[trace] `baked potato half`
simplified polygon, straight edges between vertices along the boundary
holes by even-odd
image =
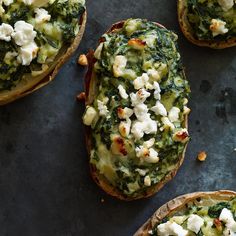
[[[1,57],[0,62],[0,106],[9,103],[19,98],[27,95],[44,86],[54,79],[60,68],[70,57],[77,48],[82,38],[85,28],[87,16],[84,0],[60,0],[40,1],[34,0],[30,1],[26,0],[17,1],[13,0],[3,1],[0,11],[2,22],[0,26],[0,39],[1,43],[0,50]]]
[[[235,235],[236,231],[236,224],[235,220],[236,210],[236,192],[225,190],[210,192],[196,192],[178,197],[168,202],[159,208],[154,214],[133,236],[141,236],[156,235],[161,236],[176,235],[187,236],[193,235],[212,236],[231,235]]]
[[[191,42],[199,46],[208,47],[216,49],[221,49],[236,46],[236,4],[234,0],[178,0],[178,18],[181,29],[186,38]]]
[[[187,118],[190,110],[187,106],[190,89],[187,82],[176,45],[177,35],[163,27],[159,24],[140,19],[128,19],[128,20],[116,23],[101,37],[100,43],[95,52],[91,51],[87,56],[89,65],[85,81],[86,93],[86,109],[83,119],[86,129],[87,147],[90,159],[90,168],[93,179],[105,192],[117,198],[128,201],[151,196],[155,193],[167,182],[174,177],[183,160],[189,137],[187,129]]]

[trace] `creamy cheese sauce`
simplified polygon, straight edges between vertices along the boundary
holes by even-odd
[[[236,202],[235,198],[230,201],[213,201],[206,200],[209,202],[203,201],[205,200],[200,198],[186,205],[183,209],[173,213],[169,216],[165,218],[162,222],[156,225],[149,233],[150,235],[165,236],[173,235],[180,236],[195,236],[193,235],[202,236],[232,236],[236,234]]]
[[[233,0],[187,0],[187,4],[188,12],[187,17],[190,24],[192,28],[196,38],[202,40],[224,40],[229,39],[236,36],[236,2]]]
[[[60,51],[61,48],[70,44],[75,37],[79,30],[79,19],[85,9],[85,4],[84,0],[49,0],[45,1],[33,0],[7,0],[1,1],[0,12],[0,91],[9,90],[14,86],[27,74],[31,74],[32,76],[36,76],[46,71],[50,66]]]
[[[114,32],[103,35],[102,42],[95,52],[96,62],[94,66],[95,82],[99,86],[93,104],[88,105],[83,119],[86,125],[91,125],[92,131],[92,148],[90,160],[100,174],[104,175],[109,182],[125,195],[134,196],[139,194],[163,180],[167,174],[175,168],[178,161],[188,139],[188,132],[185,128],[184,117],[190,110],[186,107],[188,95],[190,91],[188,83],[185,78],[179,53],[176,47],[177,35],[148,21],[137,19],[131,19],[126,21],[122,28]]]

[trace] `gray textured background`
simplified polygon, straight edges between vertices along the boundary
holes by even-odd
[[[94,235],[99,236],[114,235],[121,236],[130,235],[147,220],[158,207],[175,196],[189,192],[201,190],[231,189],[236,191],[236,151],[236,102],[236,48],[227,49],[219,51],[201,48],[191,45],[181,34],[177,23],[176,8],[176,0],[88,0],[87,5],[89,17],[86,32],[83,40],[77,52],[63,68],[55,81],[46,87],[29,96],[11,104],[0,108],[0,236],[61,236]],[[159,22],[179,34],[179,44],[188,77],[192,90],[190,105],[192,112],[190,118],[190,131],[192,138],[186,156],[185,162],[174,180],[168,184],[156,195],[150,199],[127,203],[115,200],[102,192],[92,181],[89,174],[87,157],[81,119],[84,108],[83,103],[77,103],[75,99],[76,94],[83,91],[83,82],[84,68],[79,67],[76,63],[77,56],[81,53],[85,53],[90,47],[94,48],[99,37],[112,23],[130,17],[140,17]],[[206,162],[200,163],[196,160],[197,152],[204,150],[209,154]],[[106,200],[102,204],[101,199]]]

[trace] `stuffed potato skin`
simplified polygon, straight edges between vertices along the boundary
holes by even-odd
[[[176,220],[180,220],[180,217],[185,217],[186,223],[188,219],[185,215],[189,215],[189,213],[199,214],[200,216],[204,216],[204,221],[207,222],[209,221],[209,228],[205,227],[206,223],[202,224],[197,234],[191,231],[189,235],[205,235],[205,233],[209,233],[209,235],[223,235],[224,228],[219,227],[219,225],[223,226],[225,224],[224,219],[219,220],[221,214],[223,209],[230,209],[235,213],[235,204],[236,192],[227,190],[219,190],[221,191],[207,192],[197,192],[184,195],[178,197],[168,202],[159,208],[154,214],[133,236],[148,236],[157,234],[157,227],[161,224],[165,222],[172,218],[173,222]],[[187,226],[187,223],[184,227],[184,230]],[[174,219],[175,215],[178,217]],[[230,214],[227,210],[225,211]]]
[[[147,78],[145,71],[141,68],[136,70],[129,67],[120,69],[119,63],[120,60],[128,64],[130,60],[140,58],[135,56],[150,49],[144,40],[146,34],[150,34],[150,29],[147,30],[147,25],[151,26],[151,31],[156,30],[165,37],[167,33],[170,37],[169,42],[174,52],[176,52],[175,44],[172,39],[176,40],[176,36],[159,24],[153,23],[138,19],[130,19],[126,21],[119,22],[111,27],[104,36],[100,39],[100,43],[96,51],[88,54],[89,67],[86,79],[86,111],[83,118],[85,124],[90,127],[86,127],[87,145],[90,157],[90,165],[93,178],[98,185],[109,194],[123,200],[133,200],[150,196],[156,192],[168,181],[176,174],[177,170],[182,163],[188,139],[187,129],[185,135],[184,133],[187,126],[187,114],[190,110],[183,106],[183,101],[187,101],[187,97],[189,92],[189,88],[182,69],[179,70],[181,89],[180,104],[182,104],[179,127],[183,135],[183,142],[174,141],[172,138],[172,144],[180,144],[180,149],[173,151],[172,164],[167,168],[162,167],[165,174],[161,177],[161,181],[154,182],[158,179],[157,174],[149,170],[157,168],[159,160],[157,153],[157,149],[153,147],[154,143],[147,148],[147,154],[153,153],[152,157],[149,155],[144,163],[142,157],[134,153],[139,151],[142,143],[157,138],[156,132],[150,133],[149,137],[143,132],[142,137],[138,137],[131,123],[136,121],[137,116],[135,108],[129,101],[129,96],[133,96],[136,92],[140,91],[139,86],[136,82],[138,77],[142,76]],[[166,139],[159,138],[159,142],[166,143],[175,127],[170,124],[171,128],[168,125],[161,128],[162,135],[167,134]],[[128,134],[119,127],[125,123],[125,119],[128,123],[131,121]],[[174,79],[175,75],[170,72],[166,65],[162,65],[163,77],[165,72]],[[129,54],[131,59],[124,59],[124,54],[119,54],[120,47]],[[104,126],[110,119],[112,124],[111,129],[104,131]],[[129,25],[133,21],[137,21],[141,30]],[[130,160],[125,170],[121,165],[124,160]],[[152,96],[151,102],[144,104],[150,107],[153,102],[155,106],[156,99]],[[132,179],[130,183],[125,176],[120,172],[125,171]],[[123,34],[123,30],[127,28],[136,31]],[[116,159],[116,164],[100,164],[105,162],[109,162]],[[111,46],[111,42],[120,42],[118,47],[115,45]],[[161,118],[166,114],[158,115],[157,120],[161,122]],[[157,37],[151,37],[157,46]],[[105,72],[107,76],[111,76],[110,80],[103,77]],[[134,32],[139,32],[139,37],[134,37]],[[182,68],[179,63],[179,55],[176,66]],[[150,83],[150,87],[147,95],[153,91]],[[126,119],[123,115],[128,115],[132,119]],[[118,174],[120,176],[118,181],[118,178],[111,179]],[[172,102],[169,106],[168,111],[173,107]],[[118,52],[110,55],[111,50]],[[163,94],[163,99],[166,97],[169,102],[168,96]],[[107,60],[112,60],[111,64],[106,63]],[[104,55],[109,55],[109,58],[103,58]],[[100,72],[104,64],[106,68]],[[177,58],[173,56],[169,57],[174,60]],[[106,83],[106,86],[101,86],[102,83]],[[117,116],[116,120],[110,118]],[[169,84],[173,83],[168,78]],[[132,172],[134,165],[136,170]],[[144,36],[142,30],[146,32]],[[100,146],[100,150],[95,149]],[[105,157],[110,158],[107,161]],[[101,150],[105,151],[104,155]],[[138,73],[137,77],[134,73]],[[178,84],[177,78],[175,81]],[[111,100],[111,105],[108,98]],[[155,115],[151,117],[154,119]],[[172,131],[169,130],[173,127]]]
[[[24,1],[14,2],[8,6],[4,13],[2,25],[12,27],[13,31],[10,41],[5,42],[2,38],[6,45],[13,45],[10,50],[15,52],[7,52],[5,48],[0,52],[5,54],[2,58],[1,67],[6,64],[5,68],[11,68],[8,70],[2,70],[0,77],[0,106],[9,103],[19,98],[27,95],[44,86],[54,79],[60,68],[69,58],[78,46],[82,38],[85,28],[87,16],[84,0],[70,0],[71,4],[76,4],[71,12],[69,8],[65,17],[61,11],[60,15],[55,9],[60,8],[66,1],[67,9],[70,5],[68,1],[62,0],[55,1],[41,1],[40,2],[34,1]],[[32,35],[31,42],[22,41],[25,37],[24,32],[27,36],[27,30],[32,27]],[[16,33],[16,24],[21,25],[20,31]],[[35,46],[35,52],[31,52],[30,44]],[[24,15],[20,14],[24,9],[28,9]],[[16,55],[8,60],[7,55]],[[22,11],[17,11],[20,4]],[[71,20],[72,21],[68,22],[68,13]],[[37,6],[33,4],[41,4]],[[25,26],[29,27],[26,30]]]

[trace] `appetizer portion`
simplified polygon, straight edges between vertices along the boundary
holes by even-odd
[[[49,82],[55,75],[58,69],[77,47],[82,36],[86,19],[85,10],[85,0],[45,0],[41,1],[37,0],[6,0],[1,2],[0,9],[0,15],[1,19],[0,26],[0,52],[1,56],[0,61],[0,104],[4,104],[21,96]],[[49,74],[53,75],[53,77],[49,77]]]
[[[153,217],[149,220],[136,232],[135,236],[155,235],[158,236],[195,236],[193,235],[202,236],[225,236],[236,235],[236,193],[229,191],[219,191],[217,192],[199,192],[185,195],[177,198],[167,203],[157,210]]]
[[[131,200],[150,196],[159,190],[166,182],[172,178],[183,161],[186,145],[189,139],[187,127],[187,116],[190,110],[187,106],[190,89],[184,73],[178,50],[176,45],[177,35],[158,24],[140,19],[129,19],[124,22],[120,22],[112,26],[110,30],[101,37],[100,43],[95,52],[88,55],[90,63],[86,81],[86,109],[83,119],[84,125],[91,126],[87,130],[87,144],[90,157],[91,171],[94,179],[107,193],[124,200]]]
[[[235,0],[178,0],[178,8],[179,22],[182,30],[186,37],[192,42],[200,46],[208,46],[214,48],[224,48],[234,46],[236,45],[236,4]]]

